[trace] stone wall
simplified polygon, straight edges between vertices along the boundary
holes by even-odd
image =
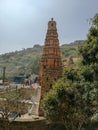
[[[41,120],[31,121],[15,121],[11,122],[0,120],[0,130],[46,130],[46,125],[45,120]]]
[[[39,114],[39,107],[41,92],[41,87],[37,84],[33,84],[31,87],[27,86],[21,88],[17,90],[12,91],[10,92],[14,94],[12,95],[16,95],[15,99],[14,96],[11,100],[11,97],[9,100],[3,99],[5,98],[1,99],[0,100],[0,109],[7,109],[7,111],[12,112],[17,112],[22,114],[27,113],[29,112],[30,114],[37,115]],[[7,92],[3,93],[6,95]]]
[[[15,121],[11,122],[0,120],[0,130],[66,130],[64,126],[61,124],[54,124],[46,123],[48,122],[44,119],[42,120],[28,121]],[[98,130],[98,123],[94,123],[96,124],[91,124],[86,126],[83,128],[81,129],[84,130]]]

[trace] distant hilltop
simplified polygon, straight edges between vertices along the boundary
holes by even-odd
[[[73,45],[79,45],[79,46],[84,44],[84,40],[77,40],[75,41],[70,43],[62,44],[65,45],[70,45],[68,46]]]
[[[18,50],[11,52],[10,52],[3,54],[0,55],[1,56],[8,54],[9,55],[20,53],[22,53],[30,51],[31,53],[31,51],[40,50],[38,49],[42,50],[43,49],[43,45],[37,44],[36,43],[33,47],[29,48],[23,48],[23,49],[18,51]],[[75,45],[83,45],[84,44],[84,40],[76,40],[76,41],[69,43],[65,43],[61,45],[61,47],[65,45],[65,46],[68,45],[66,46]]]

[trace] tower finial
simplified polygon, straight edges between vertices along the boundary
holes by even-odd
[[[51,21],[53,21],[53,18],[51,18]]]

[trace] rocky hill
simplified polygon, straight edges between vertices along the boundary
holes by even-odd
[[[38,73],[38,69],[39,63],[43,48],[43,46],[37,44],[36,46],[35,44],[33,48],[29,48],[21,50],[22,51],[17,51],[13,52],[0,55],[0,78],[2,78],[2,72],[4,65],[6,68],[6,78],[10,78],[14,76],[20,75],[24,75],[24,74],[28,75],[34,73]],[[81,40],[79,40],[69,44],[65,44],[61,45],[62,60],[66,58],[69,58],[70,56],[74,57],[78,57],[79,55],[78,50],[78,46],[82,45],[85,42]]]

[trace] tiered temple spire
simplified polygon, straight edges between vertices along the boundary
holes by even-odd
[[[55,22],[52,17],[51,19],[48,23],[48,27],[46,35],[45,44],[44,43],[43,53],[41,59],[40,65],[39,76],[39,81],[42,88],[42,95],[50,89],[56,80],[57,81],[62,75],[62,65],[61,56],[59,44],[58,35],[56,26],[56,22]]]

